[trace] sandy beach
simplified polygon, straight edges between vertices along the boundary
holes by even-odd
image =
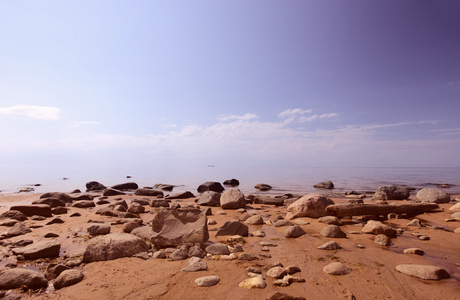
[[[441,204],[439,210],[412,217],[401,216],[396,219],[378,219],[394,228],[400,230],[389,246],[382,246],[374,242],[375,236],[361,231],[366,221],[358,218],[342,218],[343,224],[339,227],[347,234],[347,238],[330,238],[322,236],[320,232],[327,224],[319,222],[317,218],[302,217],[289,220],[300,227],[307,233],[297,238],[286,238],[284,233],[287,227],[274,227],[275,216],[287,214],[287,206],[277,206],[262,204],[248,204],[245,210],[248,215],[260,215],[264,221],[264,225],[249,225],[249,236],[244,238],[243,253],[254,254],[255,260],[224,260],[218,255],[205,257],[207,271],[189,272],[180,271],[187,266],[187,260],[177,260],[130,257],[87,263],[79,263],[90,239],[86,228],[92,224],[110,224],[111,233],[122,232],[122,224],[115,224],[117,217],[104,216],[94,213],[99,209],[105,207],[122,198],[129,204],[134,199],[150,198],[129,194],[127,195],[106,197],[109,203],[91,208],[69,207],[69,212],[58,216],[64,223],[44,225],[56,216],[38,220],[28,219],[22,222],[28,227],[33,229],[30,233],[2,239],[0,267],[3,271],[9,263],[18,268],[27,268],[45,273],[49,263],[65,263],[69,261],[78,261],[73,267],[83,272],[85,278],[79,283],[57,290],[52,287],[53,279],[46,291],[12,290],[24,299],[251,299],[267,299],[267,295],[275,291],[307,299],[460,299],[460,234],[452,232],[460,226],[459,221],[451,220],[453,202]],[[59,257],[33,260],[18,260],[8,245],[23,240],[41,241],[47,233],[57,234],[56,240],[61,244]],[[434,265],[445,269],[451,278],[436,281],[419,279],[396,271],[395,267],[401,264]],[[215,221],[215,225],[208,225],[210,240],[206,243],[226,243],[227,236],[215,236],[216,230],[227,221],[241,219],[243,210],[212,208],[212,214],[206,217]],[[276,279],[267,276],[267,271],[278,262],[285,267],[292,265],[298,266],[301,271],[294,274],[305,282],[294,282],[285,287],[272,285]],[[40,194],[0,195],[0,213],[6,212],[13,203],[17,205],[29,203],[40,198]],[[247,269],[251,267],[260,268],[267,287],[247,289],[238,284],[248,278]],[[352,271],[347,274],[339,276],[325,273],[322,268],[333,262],[342,262]],[[199,287],[194,279],[211,275],[219,276],[220,280],[218,284],[208,287]],[[150,226],[153,217],[158,208],[145,206],[146,212],[139,214],[146,226]],[[342,248],[335,250],[321,250],[316,248],[328,241],[336,241]],[[195,197],[185,199],[172,200],[171,204],[177,203],[182,206],[195,205]],[[406,248],[421,248],[425,255],[404,254]],[[414,218],[419,219],[422,227],[411,227],[406,224]],[[332,197],[335,204],[348,203],[346,197]],[[256,237],[251,234],[259,230],[265,231],[266,237]],[[262,251],[261,241],[273,244]],[[11,227],[0,226],[0,233],[7,232]],[[96,202],[101,193],[92,193]],[[428,236],[428,240],[418,239],[420,235]],[[407,201],[387,201],[407,204]],[[80,213],[79,217],[69,217],[75,213]],[[456,199],[459,195],[450,195],[451,199]],[[368,196],[365,203],[373,203]]]

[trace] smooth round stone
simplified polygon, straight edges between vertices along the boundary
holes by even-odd
[[[317,249],[326,250],[336,250],[342,248],[334,241],[329,241],[317,247]]]
[[[262,288],[262,289],[266,287],[266,284],[263,278],[259,276],[255,277],[249,278],[239,283],[239,287],[245,288],[247,289],[258,288]]]
[[[439,267],[430,265],[421,265],[405,264],[399,265],[394,268],[399,272],[407,275],[416,277],[421,279],[430,280],[442,280],[440,279],[450,278],[449,273],[445,270]]]
[[[220,278],[217,276],[204,276],[206,277],[201,277],[196,279],[195,282],[198,286],[204,287],[208,287],[213,286],[220,282]]]
[[[346,266],[345,264],[338,262],[334,262],[324,267],[323,270],[326,273],[332,275],[345,275],[351,272],[351,269]]]

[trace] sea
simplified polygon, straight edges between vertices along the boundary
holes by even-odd
[[[340,168],[332,167],[308,167],[296,168],[274,167],[221,167],[217,165],[198,167],[172,167],[156,169],[151,168],[144,170],[140,168],[131,172],[123,171],[118,172],[113,170],[87,174],[83,172],[57,174],[53,173],[25,173],[19,176],[6,176],[0,177],[0,194],[16,194],[25,188],[33,188],[30,193],[61,192],[68,192],[75,189],[86,190],[86,182],[97,181],[107,186],[128,182],[135,182],[141,187],[150,187],[159,183],[176,185],[171,194],[187,191],[197,193],[197,187],[207,181],[213,181],[222,182],[228,179],[238,179],[240,183],[239,188],[244,194],[256,194],[281,195],[286,193],[299,194],[305,194],[315,192],[326,193],[342,193],[346,191],[373,192],[380,186],[387,185],[394,185],[414,187],[416,190],[427,187],[435,187],[439,184],[448,184],[452,187],[443,190],[449,193],[460,193],[460,168],[415,167],[344,167]],[[332,190],[320,190],[313,187],[316,183],[328,180],[332,181],[336,187]],[[272,190],[265,192],[258,191],[254,186],[259,183],[264,183],[273,186]]]

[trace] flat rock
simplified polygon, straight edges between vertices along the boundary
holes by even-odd
[[[194,198],[195,196],[192,192],[188,191],[184,191],[186,192],[177,193],[166,198],[171,199],[183,199]]]
[[[383,222],[373,220],[369,220],[363,228],[361,232],[365,233],[378,235],[376,234],[383,234],[387,236],[394,237],[396,237],[397,232],[395,229],[388,225],[381,223]]]
[[[206,277],[201,277],[196,279],[195,282],[198,286],[204,287],[208,287],[216,285],[218,282],[219,284],[220,278],[217,276],[204,276]]]
[[[74,199],[73,197],[65,193],[59,192],[47,192],[49,193],[45,193],[40,196],[40,199],[51,198],[53,198],[61,200],[66,203],[72,203]]]
[[[424,265],[404,264],[400,264],[402,265],[397,265],[395,269],[399,272],[408,275],[422,279],[429,280],[439,280],[443,279],[450,278],[449,273],[445,270],[439,267],[430,265]]]
[[[25,285],[27,288],[34,289],[46,288],[48,286],[48,282],[44,276],[39,272],[27,269],[19,268],[11,268],[13,269],[6,268],[2,268],[0,271],[0,289],[15,289],[20,288]]]
[[[54,287],[55,289],[59,289],[76,284],[80,282],[84,279],[84,277],[83,273],[79,270],[75,269],[70,269],[72,270],[66,270],[61,273],[60,274],[56,279],[54,283]]]
[[[460,202],[456,204],[449,208],[449,211],[456,212],[460,212]]]
[[[339,226],[343,224],[342,223],[338,217],[334,216],[323,216],[325,217],[320,217],[318,220],[318,222],[325,223],[331,225],[335,225]]]
[[[317,249],[326,250],[337,250],[341,248],[335,241],[329,241],[317,247]]]
[[[140,196],[150,196],[159,197],[163,197],[164,195],[163,191],[159,190],[151,189],[140,188],[135,191],[134,194]]]
[[[299,199],[288,206],[287,211],[286,218],[288,220],[300,217],[306,217],[317,218],[322,217],[326,215],[326,207],[329,205],[333,205],[334,203],[333,201],[323,195],[319,194],[308,194]]]
[[[25,247],[21,248],[13,248],[12,251],[15,255],[23,255],[27,259],[35,259],[51,257],[58,257],[61,245],[58,241],[54,240],[44,240],[29,245]]]
[[[325,181],[323,182],[319,182],[314,185],[314,188],[327,189],[333,189],[334,187],[334,185],[332,181]]]
[[[182,269],[182,271],[190,272],[205,271],[207,270],[207,265],[206,261],[201,258],[197,257],[191,257],[188,261],[188,265],[187,267]]]
[[[13,206],[9,209],[12,210],[19,211],[23,213],[24,215],[29,217],[34,215],[38,215],[46,217],[51,217],[52,215],[51,208],[49,205],[43,204],[36,204],[34,205],[23,205]]]
[[[137,183],[133,182],[126,182],[128,183],[123,183],[115,185],[111,187],[112,189],[124,191],[127,190],[135,190],[139,187]]]
[[[323,268],[323,271],[328,274],[333,275],[345,275],[351,272],[351,269],[344,264],[339,262],[333,262]]]
[[[97,236],[89,241],[83,256],[83,262],[87,262],[111,260],[123,257],[129,257],[141,252],[147,251],[149,247],[141,238],[127,233],[113,233],[105,235]]]

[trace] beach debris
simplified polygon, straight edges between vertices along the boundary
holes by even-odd
[[[37,242],[21,248],[13,248],[12,250],[13,254],[18,255],[22,255],[26,259],[35,259],[51,257],[58,257],[61,245],[58,241],[54,240],[43,240],[38,242]]]
[[[371,220],[369,220],[363,228],[362,231],[364,233],[372,234],[376,235],[381,234],[392,237],[396,237],[397,232],[394,228],[379,221]]]
[[[220,193],[224,191],[225,189],[219,182],[215,182],[209,181],[199,185],[197,189],[198,193],[202,193],[206,191],[214,191],[218,193]]]
[[[208,276],[197,278],[195,281],[195,283],[199,286],[204,287],[208,287],[213,286],[220,282],[220,278],[218,276],[210,275],[212,276]]]
[[[334,202],[325,196],[320,194],[309,194],[304,196],[288,206],[287,211],[288,211],[285,218],[289,220],[300,217],[306,217],[317,218],[321,217],[326,216],[326,207],[334,204]]]
[[[429,280],[438,280],[450,278],[449,273],[445,270],[439,267],[431,265],[426,265],[404,264],[400,264],[402,265],[397,265],[395,269],[399,272],[404,274],[422,279]]]
[[[72,269],[70,270],[66,270],[61,273],[56,279],[54,282],[54,287],[55,289],[59,289],[76,284],[80,282],[84,279],[84,275],[83,274],[80,270],[76,269]]]
[[[296,225],[286,228],[284,234],[286,238],[297,238],[301,236],[306,234],[306,233],[300,226]]]
[[[418,200],[424,203],[449,203],[450,201],[450,195],[445,192],[441,190],[433,188],[422,188],[416,195],[417,200]]]
[[[335,225],[329,225],[327,226],[320,231],[321,235],[325,237],[336,238],[345,238],[347,237],[346,233],[341,230],[339,226]]]
[[[350,273],[351,271],[351,269],[347,266],[344,264],[340,262],[332,262],[323,268],[323,271],[328,274],[333,275],[345,275]]]
[[[409,198],[410,197],[410,193],[408,189],[407,188],[393,185],[390,185],[386,186],[380,186],[376,191],[372,197],[372,200],[404,200]]]
[[[327,189],[333,189],[334,187],[334,185],[332,181],[325,181],[323,182],[319,182],[314,185],[314,188]]]
[[[15,289],[20,288],[24,286],[30,289],[35,289],[46,288],[48,285],[48,280],[44,277],[42,273],[32,270],[21,268],[2,268],[0,271],[0,289]]]
[[[355,204],[333,205],[329,205],[326,209],[326,214],[339,217],[354,216],[371,216],[388,215],[389,213],[416,215],[435,210],[440,208],[436,203],[405,203],[403,204]]]
[[[222,194],[220,198],[220,204],[223,209],[234,209],[245,208],[246,204],[245,197],[244,199],[244,194],[237,188],[231,188],[222,193]]]

